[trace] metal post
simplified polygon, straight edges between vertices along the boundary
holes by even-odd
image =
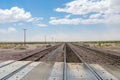
[[[26,30],[28,29],[23,29],[24,31],[24,46],[26,46]]]
[[[53,38],[52,36],[51,41],[51,43],[54,43]]]
[[[66,43],[64,43],[64,62],[63,66],[64,64],[63,68],[64,66],[63,71],[63,80],[67,80],[67,62],[66,58],[67,60],[66,53]]]
[[[46,43],[46,34],[45,36],[45,45]]]

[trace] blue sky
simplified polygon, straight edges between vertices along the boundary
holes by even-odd
[[[0,18],[1,16],[0,23],[0,41],[23,41],[23,28],[27,28],[27,41],[45,41],[44,37],[46,36],[47,37],[47,41],[84,41],[113,40],[120,40],[120,35],[119,37],[120,31],[120,26],[119,28],[120,22],[120,4],[119,6],[120,0],[1,0],[0,5]]]

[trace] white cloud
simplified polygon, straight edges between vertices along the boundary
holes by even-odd
[[[55,9],[55,11],[60,12],[64,12],[70,14],[71,14],[71,16],[79,15],[80,16],[87,16],[85,15],[89,16],[85,19],[82,18],[82,17],[78,17],[77,20],[75,23],[76,24],[83,24],[81,23],[87,24],[91,23],[92,24],[101,23],[110,24],[108,23],[113,24],[120,24],[120,0],[73,0],[73,1],[66,3],[64,8],[59,8]],[[65,24],[70,23],[71,25],[74,21],[75,19],[76,21],[76,18],[68,19],[66,21],[66,16],[65,18],[59,19],[52,19],[50,22],[50,23],[55,24],[62,24],[60,23],[64,24],[65,22]],[[98,21],[99,22],[94,22],[94,21]],[[70,22],[73,21],[72,23]],[[79,21],[78,19],[79,18]]]
[[[94,19],[96,19],[97,17],[97,19],[103,16],[100,14],[93,14],[92,16],[91,14],[89,18]]]
[[[38,25],[36,26],[42,27],[46,27],[48,25],[41,23],[39,23],[35,25]]]
[[[47,26],[47,24],[42,23],[42,19],[43,20],[45,19],[42,17],[36,18],[38,17],[34,18],[33,24],[36,26],[43,27]]]
[[[9,27],[6,29],[0,29],[0,33],[6,33],[4,34],[9,33],[16,32],[17,30],[13,27]]]
[[[23,23],[21,24],[21,22],[31,22],[34,24],[32,25],[36,25],[37,24],[39,26],[44,26],[46,25],[40,22],[43,20],[43,17],[32,17],[31,13],[24,10],[24,8],[14,7],[13,7],[9,9],[0,9],[0,23],[5,23],[3,24],[7,23],[18,22],[20,22],[20,26],[21,25],[23,25]]]
[[[56,19],[56,17],[50,17],[51,21],[52,20]]]
[[[103,23],[103,20],[101,19],[84,19],[78,18],[70,19],[65,18],[61,19],[53,19],[48,22],[53,25],[62,24],[70,24],[74,25],[83,24],[92,24]]]
[[[24,12],[26,11],[22,8],[17,7],[13,7],[10,9],[0,9],[0,23],[5,23],[14,22],[23,21],[27,21],[28,22],[32,20],[32,16],[31,16],[30,12]]]
[[[70,2],[65,5],[67,7],[63,8],[57,8],[56,11],[59,12],[65,12],[70,13],[76,15],[81,15],[86,14],[92,11],[93,13],[93,11],[97,11],[98,9],[98,12],[100,8],[97,6],[99,6],[98,3],[94,4],[93,2],[86,0],[75,0],[71,2]]]
[[[56,11],[59,12],[64,12],[71,13],[77,15],[82,15],[87,14],[93,12],[98,12],[103,13],[109,10],[114,9],[115,11],[115,9],[119,10],[120,7],[119,2],[120,4],[120,0],[93,0],[95,1],[91,0],[73,0],[73,1],[68,3],[64,6],[67,6],[64,8],[57,8]]]
[[[70,13],[69,15],[66,15],[65,18],[70,18],[71,17]]]

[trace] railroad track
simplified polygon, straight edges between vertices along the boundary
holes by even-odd
[[[61,44],[57,45],[41,50],[33,51],[31,51],[30,55],[28,55],[17,60],[13,61],[10,62],[2,65],[0,65],[0,69],[1,68],[8,65],[16,62],[17,61],[26,61],[24,60],[28,61],[26,60],[30,61],[28,60],[33,61],[37,61],[42,57],[46,55],[46,53],[50,52],[51,51],[60,45]],[[34,58],[33,59],[33,57],[34,57]]]
[[[54,50],[59,46],[57,45],[58,46],[54,46],[50,48],[48,48],[42,51],[35,53],[31,55],[29,55],[23,58],[19,59],[19,61],[38,61],[43,57],[50,52]]]
[[[100,51],[86,47],[80,46],[81,47],[82,47],[89,50],[93,51],[97,53],[101,53],[101,55],[106,57],[107,59],[111,59],[115,61],[116,62],[120,63],[120,57],[113,55],[111,55],[111,54]]]
[[[107,55],[110,53],[106,53],[101,51],[96,50],[86,47],[78,45],[75,45],[81,48],[86,51],[90,52],[94,52],[96,53],[92,53],[95,55],[101,57],[101,59],[105,59],[106,61],[110,61],[107,63],[111,63],[109,64],[114,65],[118,68],[120,68],[120,58],[116,57],[116,55],[114,58],[114,54],[112,58],[112,55]]]
[[[1,78],[0,80],[6,80],[21,70],[32,63],[34,62],[30,62],[22,66],[16,70],[13,71],[9,74]]]
[[[25,57],[18,60],[19,61],[30,61],[26,64],[25,64],[17,69],[12,71],[11,73],[6,75],[1,78],[0,79],[1,80],[7,80],[8,79],[15,74],[29,65],[33,63],[33,61],[39,61],[40,59],[41,58],[45,56],[47,54],[55,49],[59,46],[61,45],[57,45],[55,46],[54,46],[50,48],[48,48],[39,52],[35,53],[34,53],[31,55],[29,55]],[[7,64],[0,66],[0,68],[4,67],[11,64],[13,64],[17,61],[12,61],[14,62],[11,62]],[[31,60],[32,60],[32,61],[31,62]]]
[[[73,46],[70,46],[73,44],[65,43],[63,49],[62,47],[64,55],[63,58],[64,56],[63,60],[64,58],[63,62],[64,60],[63,64],[63,68],[61,68],[61,72],[63,70],[62,74],[63,72],[63,79],[59,79],[62,80],[69,80],[68,74],[67,76],[68,72],[69,68],[68,70],[68,64],[70,63],[67,63],[67,58],[70,56],[66,56],[70,53],[68,51],[67,53],[67,48],[69,48],[73,53],[74,54],[78,61],[76,61],[77,64],[79,60],[80,65],[81,64],[83,64],[85,69],[89,71],[87,72],[90,72],[90,74],[86,74],[95,78],[89,80],[112,80],[114,79],[104,79],[106,78],[103,79],[103,78],[90,64],[86,63],[84,59],[80,56]],[[29,65],[33,63],[34,62],[32,62],[28,60],[32,60],[37,61],[43,56],[43,57],[51,51],[57,49],[55,48],[59,47],[59,45],[55,47],[50,49],[51,50],[45,51],[47,50],[34,54],[35,55],[30,55],[26,57],[22,58],[24,59],[19,59],[23,61],[24,60],[29,61],[23,65],[18,68],[16,68],[10,72],[11,73],[4,75],[1,79],[1,74],[0,76],[0,80],[9,80],[9,78],[10,78],[17,73],[22,70]],[[49,80],[57,80],[57,78],[55,78],[51,77],[53,78]],[[90,79],[86,77],[84,80]],[[59,68],[55,68],[53,71],[58,69]],[[77,79],[69,79],[71,80],[75,80]],[[56,72],[55,76],[57,74]],[[11,66],[13,66],[12,64]],[[81,79],[83,79],[82,77]]]
[[[68,44],[66,44],[65,47],[68,46],[69,46],[69,47],[73,52],[79,59],[84,65],[88,70],[89,68],[89,70],[94,76],[97,80],[105,80],[102,78],[103,77],[99,75],[89,64],[85,62],[75,50]],[[64,73],[62,74],[64,74],[63,78],[65,78],[62,80],[67,80],[66,76],[67,72],[66,73],[67,69],[67,65],[66,62],[67,64],[66,59],[66,53],[67,55],[66,51],[66,47],[64,50],[64,66],[63,70],[64,68]]]
[[[93,51],[97,53],[101,53],[101,55],[103,55],[110,59],[112,59],[117,62],[120,62],[120,56],[118,56],[111,54],[108,52],[101,51],[96,49],[93,49],[88,47],[77,45],[75,46],[81,47],[88,50]],[[113,53],[114,53],[114,52],[113,51]]]

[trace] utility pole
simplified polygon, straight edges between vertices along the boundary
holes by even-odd
[[[24,31],[24,46],[26,46],[26,30],[28,29],[23,29]]]
[[[51,37],[51,41],[52,43],[54,38],[52,37]]]
[[[54,37],[51,38],[51,43],[54,43]]]
[[[46,34],[45,36],[45,45],[46,43]]]

